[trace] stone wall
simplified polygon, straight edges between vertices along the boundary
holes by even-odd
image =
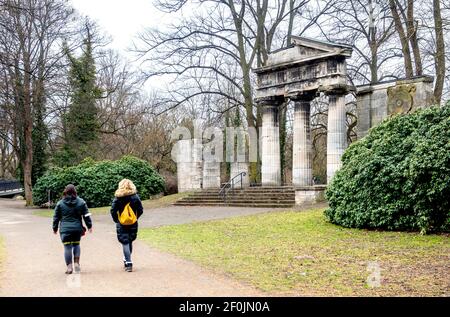
[[[378,124],[391,115],[410,112],[418,108],[432,105],[434,101],[433,94],[433,77],[427,76],[414,77],[415,78],[383,82],[373,85],[365,85],[357,87],[357,116],[358,120],[357,129],[357,135],[359,139],[365,136],[370,128]]]

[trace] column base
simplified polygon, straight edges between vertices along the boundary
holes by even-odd
[[[307,203],[314,203],[321,202],[325,201],[324,193],[326,188],[326,185],[317,185],[313,186],[296,186],[295,189],[295,205],[299,205]]]

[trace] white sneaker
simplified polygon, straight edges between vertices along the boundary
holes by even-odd
[[[67,266],[67,270],[66,270],[65,274],[72,274],[73,271],[72,264],[68,264]]]

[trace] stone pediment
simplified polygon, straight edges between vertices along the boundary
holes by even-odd
[[[264,72],[271,69],[282,68],[288,65],[292,66],[298,64],[314,62],[314,61],[335,56],[342,56],[346,58],[351,56],[352,49],[350,46],[339,44],[321,41],[304,37],[292,36],[292,45],[289,47],[270,52],[266,65],[255,70],[255,73]]]

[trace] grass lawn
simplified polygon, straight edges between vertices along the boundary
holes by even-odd
[[[303,212],[292,212],[272,213],[232,218],[224,220],[169,226],[140,230],[140,238],[152,246],[180,256],[212,269],[217,272],[222,272],[272,294],[282,296],[296,295],[325,296],[407,296],[416,295],[437,296],[450,296],[450,239],[448,235],[433,235],[423,236],[417,233],[383,232],[343,228],[326,222],[322,209]],[[367,282],[371,269],[370,263],[380,266],[380,287],[370,287]]]
[[[144,209],[148,208],[149,209],[156,208],[160,208],[168,206],[174,203],[178,200],[187,196],[191,193],[188,192],[182,192],[184,193],[180,193],[159,197],[161,198],[146,200],[142,202],[143,204]]]
[[[188,195],[190,193],[185,192],[176,194],[164,196],[153,199],[146,200],[142,201],[144,209],[158,208],[165,207]],[[110,206],[104,206],[106,207],[89,208],[89,211],[94,215],[101,215],[108,214],[110,210]],[[54,211],[53,209],[43,209],[39,210],[32,211],[34,215],[46,217],[53,217]]]

